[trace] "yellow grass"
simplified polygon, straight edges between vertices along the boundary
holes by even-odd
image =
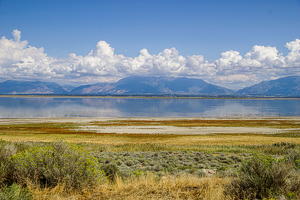
[[[168,175],[159,178],[149,173],[147,175],[132,179],[123,180],[118,176],[114,184],[99,185],[93,188],[86,188],[79,192],[66,192],[63,185],[59,185],[52,189],[44,189],[36,188],[31,190],[34,192],[34,198],[40,200],[53,199],[57,200],[66,199],[92,199],[123,200],[162,199],[199,199],[208,200],[229,199],[223,195],[224,189],[224,185],[230,182],[230,178],[219,178],[215,176],[202,178],[190,175]]]
[[[280,136],[274,137],[273,135],[253,134],[226,134],[204,135],[190,136],[156,135],[134,134],[136,135],[126,134],[101,134],[87,135],[65,134],[0,134],[0,139],[8,141],[20,141],[51,142],[57,139],[64,139],[69,142],[75,143],[79,143],[83,142],[101,144],[117,145],[128,144],[139,144],[154,143],[172,145],[172,144],[177,145],[250,145],[267,144],[271,144],[280,142],[284,142],[295,143],[300,144],[300,137],[292,137]]]

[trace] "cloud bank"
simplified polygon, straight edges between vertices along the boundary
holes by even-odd
[[[99,41],[94,49],[86,56],[77,55],[72,53],[66,58],[54,58],[49,56],[45,53],[43,48],[38,48],[28,45],[28,41],[21,39],[21,32],[15,29],[12,33],[15,39],[7,39],[4,35],[0,40],[0,79],[3,80],[13,79],[53,81],[63,84],[90,84],[98,82],[106,82],[115,81],[121,78],[132,75],[155,76],[183,76],[196,78],[200,78],[211,83],[234,89],[238,89],[249,86],[264,80],[268,80],[291,75],[300,75],[300,39],[286,43],[285,47],[291,51],[285,56],[278,52],[277,47],[255,45],[252,49],[243,56],[239,52],[231,50],[221,53],[220,58],[214,61],[206,61],[202,55],[195,55],[184,57],[180,55],[176,48],[165,49],[157,55],[151,54],[145,49],[140,50],[140,54],[134,58],[114,53],[114,48],[104,41]]]

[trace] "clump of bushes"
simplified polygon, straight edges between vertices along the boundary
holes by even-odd
[[[230,196],[234,199],[255,199],[272,198],[277,197],[281,195],[293,194],[295,196],[300,196],[300,176],[299,172],[295,170],[295,164],[291,162],[286,162],[288,161],[286,158],[282,159],[277,159],[271,156],[260,155],[256,155],[242,164],[239,170],[239,176],[226,186],[225,193]]]
[[[19,185],[15,183],[10,186],[5,186],[5,187],[0,189],[0,200],[31,200],[33,199],[33,195],[31,191],[30,193],[30,190],[26,188],[22,189],[23,188]]]
[[[3,181],[5,178],[6,171],[8,168],[9,163],[10,159],[10,157],[14,155],[17,151],[15,147],[11,143],[1,140],[0,141],[0,188],[3,182]]]
[[[108,164],[102,165],[101,169],[105,172],[106,176],[110,179],[109,180],[113,181],[117,174],[119,170],[118,166],[114,163],[110,163]]]
[[[294,149],[289,151],[287,156],[285,158],[286,161],[289,162],[293,163],[295,164],[295,168],[300,170],[300,148],[296,148],[298,149]]]
[[[7,162],[8,159],[13,155],[17,153],[17,150],[14,145],[8,142],[1,140],[0,141],[0,161],[1,163],[6,162]]]
[[[216,153],[212,154],[200,152],[192,151],[159,151],[157,152],[93,152],[93,154],[98,160],[101,165],[103,165],[103,168],[107,175],[111,177],[111,170],[106,169],[110,163],[116,164],[115,174],[113,176],[116,174],[126,177],[133,175],[133,171],[139,170],[144,172],[149,171],[155,173],[162,173],[166,172],[172,174],[176,174],[180,172],[183,172],[197,175],[197,171],[200,169],[218,169],[218,171],[222,170],[225,175],[224,171],[228,171],[230,168],[230,174],[234,173],[240,165],[245,156],[242,156],[234,154],[230,154]]]
[[[25,184],[29,182],[33,183],[37,183],[42,187],[54,187],[60,182],[64,182],[68,188],[82,188],[82,187],[106,181],[106,177],[104,172],[99,165],[98,160],[89,153],[79,148],[78,146],[60,140],[47,145],[49,146],[37,147],[13,155],[3,164],[1,163],[3,167],[3,176],[2,182],[5,184],[10,185],[14,183]]]

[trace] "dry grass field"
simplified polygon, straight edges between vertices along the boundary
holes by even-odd
[[[97,159],[105,164],[105,159],[109,159],[109,155],[118,156],[118,152],[131,152],[135,153],[144,152],[188,152],[204,152],[214,156],[213,160],[225,155],[225,159],[239,154],[242,159],[244,153],[253,154],[263,153],[267,155],[285,156],[290,150],[288,146],[278,144],[300,145],[300,118],[295,117],[277,118],[245,118],[241,119],[235,118],[207,118],[203,119],[189,118],[176,119],[168,118],[134,119],[130,118],[112,119],[94,119],[81,121],[72,119],[57,121],[34,120],[26,119],[26,123],[22,123],[22,119],[14,120],[10,124],[8,118],[0,122],[0,139],[17,145],[20,150],[28,148],[34,144],[49,143],[59,139],[72,143],[89,152],[103,152]],[[117,176],[111,181],[79,190],[66,189],[62,182],[54,187],[42,188],[33,184],[26,184],[33,193],[34,199],[230,199],[229,195],[224,197],[225,185],[232,181],[232,177],[219,175],[197,176],[193,174],[177,173],[158,175],[158,173],[133,171],[134,176],[127,177]],[[156,134],[147,134],[147,130],[157,128],[162,131],[166,127],[172,130],[183,130],[182,134],[174,133],[164,134],[160,131]],[[212,128],[210,132],[189,134],[191,130],[204,127]],[[122,133],[112,130],[130,130],[125,127],[137,127],[138,133]],[[216,133],[214,127],[225,128],[227,133]],[[272,131],[263,133],[256,128],[267,128]],[[191,169],[179,164],[178,168]],[[97,127],[101,130],[88,128],[84,127]],[[131,157],[134,163],[136,158]],[[102,131],[111,130],[108,133]],[[235,130],[232,134],[229,130]],[[161,159],[165,160],[162,154]],[[241,130],[238,134],[236,130]]]
[[[101,185],[90,190],[79,192],[74,191],[68,194],[65,193],[63,185],[59,185],[52,189],[39,189],[37,188],[33,189],[35,195],[35,199],[43,200],[54,199],[52,200],[71,199],[94,199],[117,200],[150,200],[159,199],[168,200],[172,199],[177,200],[183,199],[188,200],[201,199],[205,200],[220,199],[229,199],[223,195],[224,185],[230,182],[230,178],[225,178],[211,177],[201,178],[193,176],[181,176],[177,177],[173,176],[164,177],[158,181],[153,174],[148,174],[148,175],[124,182],[118,177],[113,185]]]

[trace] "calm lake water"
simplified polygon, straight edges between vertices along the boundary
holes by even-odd
[[[249,99],[165,99],[161,98],[157,99],[145,98],[46,98],[42,97],[34,98],[8,97],[0,97],[0,118],[20,118],[43,117],[232,117],[279,116],[300,116],[300,100],[294,99],[295,100],[287,99],[283,100]]]

